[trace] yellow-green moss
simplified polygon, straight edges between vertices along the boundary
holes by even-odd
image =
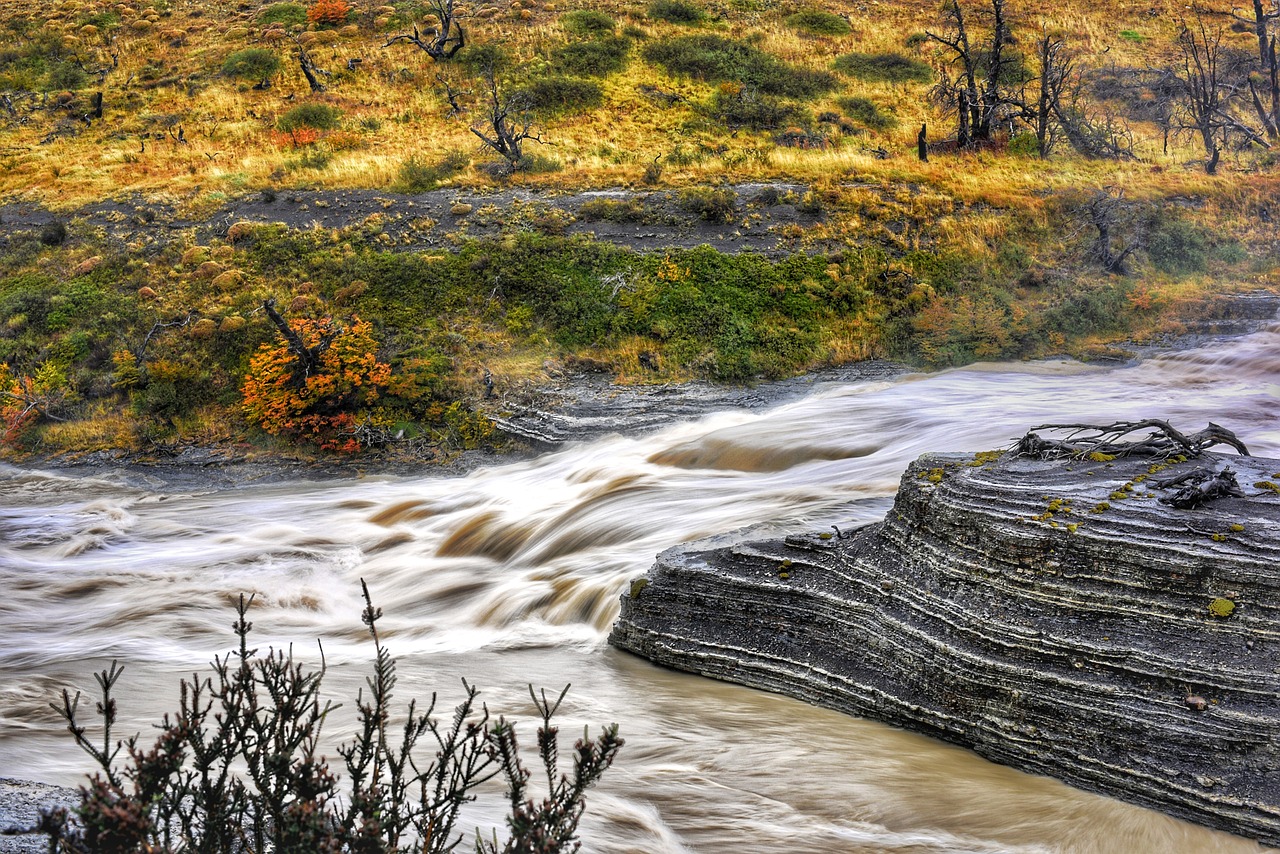
[[[1229,599],[1220,597],[1213,600],[1208,607],[1209,613],[1214,617],[1221,619],[1226,619],[1232,616],[1236,608],[1235,602]]]

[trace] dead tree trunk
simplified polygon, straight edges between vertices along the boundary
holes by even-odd
[[[1092,246],[1092,255],[1108,273],[1122,275],[1127,272],[1126,263],[1129,257],[1142,246],[1141,235],[1131,237],[1128,241],[1121,239],[1117,248],[1114,230],[1121,226],[1123,222],[1131,217],[1130,211],[1131,205],[1125,200],[1121,189],[1113,195],[1101,190],[1085,205],[1084,210],[1097,234]]]
[[[974,130],[981,121],[980,97],[978,93],[976,60],[969,38],[964,12],[957,0],[951,0],[944,8],[944,14],[952,32],[942,35],[927,31],[925,36],[947,48],[952,54],[951,62],[959,65],[955,79],[950,79],[945,74],[934,93],[942,100],[956,104],[957,112],[957,147],[964,149],[972,143]]]
[[[296,387],[302,387],[308,378],[319,370],[321,366],[320,358],[333,342],[344,330],[336,325],[322,336],[316,346],[308,347],[303,339],[288,324],[276,309],[276,300],[272,297],[263,302],[263,307],[269,319],[286,341],[288,349],[295,357],[291,382]]]
[[[991,0],[993,27],[987,62],[985,87],[981,95],[979,115],[975,130],[975,138],[988,141],[991,137],[994,123],[1000,107],[1005,101],[1001,94],[1000,88],[1008,60],[1004,56],[1003,48],[1011,39],[1004,13],[1004,0]]]
[[[523,157],[523,143],[529,139],[542,144],[546,144],[533,130],[532,121],[528,116],[519,100],[503,94],[493,69],[486,69],[483,74],[489,97],[489,102],[483,128],[473,126],[469,130],[488,147],[508,161],[512,172],[518,168]]]

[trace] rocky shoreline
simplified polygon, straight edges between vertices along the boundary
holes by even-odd
[[[883,522],[854,532],[831,531],[747,544],[714,539],[667,550],[626,595],[610,643],[668,666],[784,694],[962,744],[987,758],[1269,844],[1280,845],[1280,531],[1280,481],[1280,460],[1211,455],[1178,464],[1148,458],[1048,460],[992,455],[926,455],[905,472],[894,507]],[[1177,487],[1157,488],[1153,468],[1165,479],[1197,466],[1235,469],[1244,493],[1182,511],[1157,501]]]
[[[0,854],[40,854],[48,851],[47,839],[41,835],[13,832],[33,828],[38,821],[40,810],[58,807],[71,807],[79,802],[79,792],[74,789],[24,780],[0,778]]]
[[[657,385],[615,385],[610,374],[589,372],[563,375],[493,403],[490,414],[509,446],[504,450],[467,451],[442,460],[398,453],[396,449],[348,456],[292,453],[246,446],[206,446],[184,443],[142,451],[107,449],[82,453],[9,459],[9,463],[27,470],[40,470],[71,477],[90,477],[124,487],[164,491],[218,490],[298,480],[315,481],[363,477],[462,476],[481,466],[508,462],[578,441],[588,441],[610,433],[634,435],[720,411],[765,409],[793,400],[829,384],[892,379],[910,371],[909,367],[881,359],[823,369],[793,378],[748,387],[720,385],[702,381]]]

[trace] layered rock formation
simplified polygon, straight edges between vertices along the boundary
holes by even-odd
[[[990,759],[1274,845],[1280,844],[1280,485],[1280,460],[1205,454],[1195,461],[1149,457],[1042,460],[1010,454],[926,455],[905,472],[895,506],[883,522],[851,533],[825,532],[745,545],[713,540],[666,550],[646,578],[633,582],[610,642],[662,664],[788,695],[966,745]],[[1220,469],[1233,467],[1244,492],[1183,511],[1158,502],[1186,485],[1159,488],[1155,483],[1198,466]]]

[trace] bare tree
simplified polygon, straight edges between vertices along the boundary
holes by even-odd
[[[1139,250],[1143,244],[1141,225],[1136,206],[1126,200],[1122,189],[1098,190],[1082,207],[1082,212],[1096,232],[1096,236],[1091,245],[1091,255],[1109,273],[1123,275],[1127,273],[1126,263],[1130,256]]]
[[[525,98],[520,93],[508,94],[502,92],[494,70],[490,67],[481,72],[488,94],[484,123],[479,127],[474,126],[469,129],[488,147],[508,161],[511,170],[515,171],[523,158],[523,144],[527,139],[543,144],[547,144],[535,133]]]
[[[460,99],[471,94],[469,90],[456,90],[450,81],[442,74],[436,74],[436,85],[441,88],[450,108],[447,118],[454,118],[462,115],[466,110]]]
[[[939,81],[934,90],[935,97],[957,111],[957,146],[961,149],[990,138],[1005,109],[1015,104],[1017,100],[1007,91],[1012,69],[1021,62],[1018,56],[1006,50],[1013,42],[1005,11],[1005,0],[990,0],[990,34],[987,40],[977,43],[973,40],[965,13],[958,0],[948,0],[942,9],[947,31],[942,34],[926,31],[927,38],[943,47],[948,55],[944,65],[949,67],[940,70]]]
[[[427,53],[434,61],[451,60],[465,45],[465,34],[460,23],[454,0],[430,0],[429,11],[438,20],[438,25],[421,33],[416,25],[412,34],[401,34],[390,39],[384,47],[400,42],[410,43]]]
[[[1234,11],[1231,15],[1238,20],[1252,25],[1258,42],[1259,69],[1258,80],[1251,74],[1248,81],[1252,104],[1262,127],[1272,143],[1280,141],[1280,64],[1277,60],[1277,39],[1271,29],[1274,22],[1280,19],[1280,0],[1273,0],[1271,10],[1266,9],[1262,0],[1252,0],[1252,17],[1246,17]],[[1258,91],[1259,83],[1267,90],[1269,105],[1265,105]]]
[[[1057,136],[1055,118],[1067,81],[1073,72],[1074,60],[1068,53],[1064,41],[1049,34],[1048,29],[1042,28],[1041,37],[1036,45],[1039,59],[1039,73],[1036,79],[1037,87],[1034,107],[1030,107],[1032,99],[1023,94],[1024,114],[1032,122],[1037,142],[1037,151],[1040,158],[1047,158],[1055,144]]]
[[[1179,66],[1172,70],[1181,91],[1180,108],[1175,118],[1177,128],[1199,137],[1206,155],[1204,167],[1207,174],[1214,175],[1220,159],[1222,146],[1227,144],[1234,138],[1270,147],[1266,139],[1236,116],[1232,104],[1243,87],[1230,80],[1223,63],[1222,29],[1218,28],[1211,33],[1198,9],[1193,23],[1183,22],[1178,38]]]
[[[1010,69],[1017,63],[1017,59],[1005,52],[1005,47],[1013,42],[1005,15],[1004,0],[991,0],[992,32],[984,68],[986,83],[981,95],[978,124],[975,129],[975,136],[979,139],[989,139],[1000,109],[1007,101],[1002,88],[1008,80]]]
[[[958,148],[966,148],[972,143],[974,126],[979,122],[977,67],[974,51],[970,43],[964,12],[957,0],[950,0],[942,9],[949,31],[943,35],[926,30],[926,37],[950,50],[951,55],[947,64],[955,68],[954,74],[942,72],[935,90],[935,97],[947,104],[955,106],[958,121],[957,144]]]

